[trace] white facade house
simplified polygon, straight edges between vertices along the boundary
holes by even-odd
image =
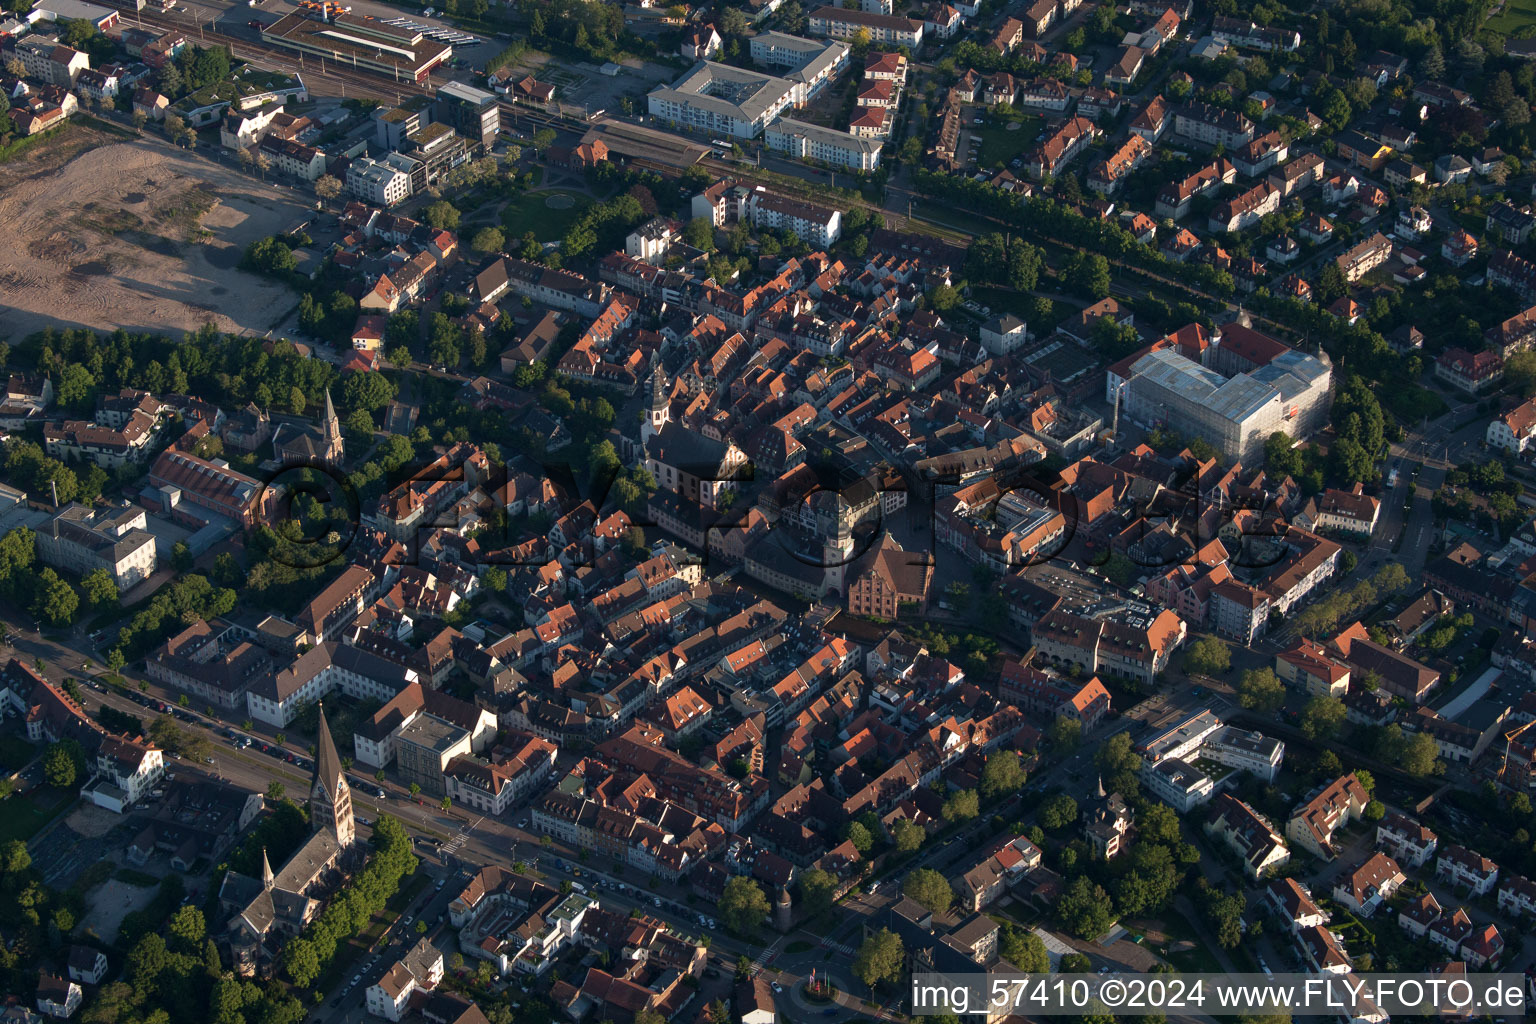
[[[1438,837],[1435,833],[1415,820],[1395,811],[1378,822],[1376,833],[1376,845],[1388,853],[1399,863],[1411,868],[1423,867],[1434,855],[1438,845]]]
[[[387,208],[402,202],[412,194],[411,176],[408,169],[387,157],[380,161],[361,155],[348,164],[346,185],[351,194],[370,204]],[[393,157],[399,154],[389,154]]]
[[[79,983],[43,971],[39,976],[37,989],[36,1002],[39,1011],[44,1015],[58,1019],[67,1019],[78,1010],[83,1000],[83,991]]]
[[[147,516],[144,509],[136,507],[103,510],[72,503],[56,513],[50,521],[35,531],[38,557],[42,562],[83,576],[97,569],[105,569],[122,592],[150,577],[156,569],[156,544],[154,536],[147,529]]]
[[[1499,865],[1480,854],[1459,845],[1451,845],[1441,850],[1436,865],[1435,875],[1436,879],[1449,885],[1467,888],[1474,895],[1483,896],[1493,892],[1498,880]]]
[[[1231,726],[1226,726],[1207,736],[1200,749],[1200,756],[1249,773],[1268,783],[1274,782],[1284,758],[1285,746],[1282,741],[1251,730],[1246,730]]]
[[[144,742],[107,735],[101,741],[94,766],[94,778],[82,788],[82,793],[98,806],[120,813],[146,797],[163,780],[165,772],[162,752]]]
[[[980,327],[980,342],[989,354],[999,356],[1005,355],[1019,348],[1027,342],[1029,335],[1026,322],[1011,313],[1005,313],[988,321]]]
[[[731,139],[754,139],[782,112],[796,101],[797,83],[767,74],[709,61],[701,61],[673,85],[657,87],[648,94],[648,108],[651,115],[670,123]]]
[[[822,162],[834,166],[860,171],[871,172],[878,168],[884,141],[876,137],[860,136],[789,118],[783,118],[769,126],[764,134],[764,141],[769,148],[799,159]]]
[[[1485,436],[1486,443],[1490,446],[1500,447],[1518,454],[1526,452],[1536,440],[1536,399],[1532,399],[1506,412],[1489,423]]]
[[[671,222],[665,218],[657,217],[637,227],[627,235],[625,243],[625,253],[631,257],[646,263],[655,264],[664,258],[673,240],[676,236]]]
[[[443,956],[427,938],[422,938],[408,954],[392,966],[366,991],[366,1002],[369,1013],[393,1022],[399,1022],[407,1012],[412,995],[419,990],[432,991],[441,980],[444,972]]]
[[[457,757],[450,762],[444,773],[447,794],[458,806],[468,806],[488,815],[499,815],[541,791],[552,777],[558,746],[546,740],[531,736],[516,756],[494,763],[480,757]]]
[[[301,706],[321,699],[336,689],[356,698],[387,703],[409,684],[418,681],[418,673],[353,646],[327,641],[317,645],[281,672],[263,677],[246,693],[248,712],[252,718],[279,728],[288,726]]]
[[[1164,759],[1143,769],[1139,774],[1140,780],[1149,792],[1181,814],[1209,801],[1215,793],[1215,786],[1211,779],[1197,768],[1181,759],[1176,757]]]
[[[744,205],[754,227],[794,232],[797,237],[815,247],[824,249],[836,242],[841,236],[841,212],[834,208],[818,206],[773,193],[759,186],[751,192]]]
[[[827,5],[812,12],[807,18],[807,30],[810,34],[841,39],[853,39],[865,32],[872,43],[884,47],[906,46],[913,50],[921,46],[925,29],[924,21]]]

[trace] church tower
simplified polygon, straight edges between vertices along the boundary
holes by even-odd
[[[650,387],[650,395],[646,420],[641,429],[641,441],[642,447],[653,436],[657,435],[670,420],[670,390],[663,371],[659,365],[652,373]]]
[[[273,889],[275,884],[274,874],[270,865],[266,848],[263,847],[262,877],[263,889],[269,891]]]
[[[355,827],[350,789],[343,774],[339,757],[326,721],[322,704],[319,709],[319,719],[316,766],[309,799],[309,807],[312,829],[329,829],[334,833],[341,847],[346,850],[355,840]]]
[[[343,461],[344,445],[338,417],[334,408],[329,388],[327,388],[325,394],[324,418],[322,425],[322,444],[325,462],[332,465],[338,465]]]

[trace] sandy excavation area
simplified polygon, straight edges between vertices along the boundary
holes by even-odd
[[[0,249],[0,337],[15,341],[47,326],[180,332],[211,322],[224,331],[261,334],[286,317],[298,299],[287,286],[236,269],[249,242],[287,229],[307,212],[297,193],[280,191],[240,171],[167,146],[159,140],[125,141],[79,126],[8,166],[0,193],[0,219],[11,237]]]

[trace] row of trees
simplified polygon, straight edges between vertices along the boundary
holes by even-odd
[[[327,906],[317,919],[297,938],[290,941],[283,952],[283,971],[294,984],[306,988],[315,981],[333,959],[340,944],[363,929],[374,914],[381,911],[398,890],[401,880],[415,871],[417,864],[410,836],[395,818],[382,814],[374,827],[371,843],[373,851],[368,864]]]
[[[949,201],[982,216],[998,219],[1021,233],[1039,240],[1058,243],[1113,260],[1121,260],[1221,298],[1231,296],[1234,286],[1230,275],[1207,264],[1181,263],[1167,259],[1160,252],[1139,242],[1131,233],[1114,222],[1086,217],[1052,198],[1038,195],[1023,199],[994,185],[940,172],[919,170],[916,175],[916,188],[924,194]],[[1095,272],[1086,283],[1097,283]],[[1096,272],[1099,265],[1095,262],[1089,269]]]
[[[118,331],[108,334],[81,329],[57,330],[51,327],[28,337],[16,351],[17,359],[54,380],[60,401],[77,394],[79,408],[94,408],[97,395],[130,387],[160,393],[196,394],[224,406],[242,406],[251,401],[263,409],[279,408],[297,413],[321,402],[326,388],[338,383],[337,368],[323,359],[302,356],[289,342],[223,334],[208,324],[179,338],[159,334]]]
[[[1369,580],[1362,580],[1347,590],[1336,590],[1296,614],[1293,621],[1298,631],[1310,637],[1329,636],[1339,627],[1385,599],[1407,588],[1411,581],[1404,567],[1397,563],[1386,563],[1377,570]]]

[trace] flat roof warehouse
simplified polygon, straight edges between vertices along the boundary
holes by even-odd
[[[424,80],[432,68],[450,59],[452,48],[446,43],[426,40],[421,33],[387,25],[381,22],[343,14],[334,15],[330,21],[320,21],[301,12],[293,12],[263,29],[261,35],[265,42],[377,72],[398,80],[403,77],[416,81]]]

